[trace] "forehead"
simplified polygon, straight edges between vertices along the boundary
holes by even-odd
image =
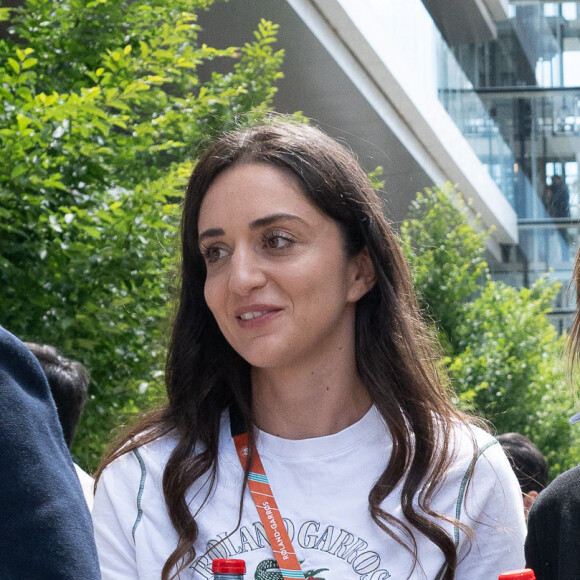
[[[198,222],[198,227],[200,231],[207,227],[223,226],[221,222],[247,222],[272,213],[293,213],[313,219],[323,217],[322,212],[311,202],[306,197],[297,179],[290,173],[272,165],[261,163],[249,163],[231,167],[219,174],[209,187],[201,204]]]

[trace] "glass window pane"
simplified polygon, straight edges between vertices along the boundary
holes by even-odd
[[[578,17],[577,4],[576,2],[562,2],[562,15],[566,20],[571,21],[577,20]]]

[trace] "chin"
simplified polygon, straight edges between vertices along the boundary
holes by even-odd
[[[240,355],[251,367],[261,369],[274,369],[282,367],[286,365],[288,361],[288,357],[286,353],[274,352],[268,349],[264,348],[249,351],[246,349],[241,349],[237,351]]]
[[[261,354],[252,356],[247,356],[241,355],[252,368],[263,369],[273,369],[278,368],[283,365],[281,365],[276,358],[272,359],[271,357],[265,356],[262,352]]]

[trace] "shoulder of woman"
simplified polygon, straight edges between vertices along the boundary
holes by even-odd
[[[507,474],[512,474],[512,469],[499,442],[489,433],[476,425],[466,424],[457,422],[454,427],[451,438],[455,453],[454,463],[457,468],[464,469],[466,473],[475,472],[484,472],[488,475],[495,475],[501,479]]]
[[[511,466],[500,444],[491,434],[476,426],[470,425],[460,425],[457,430],[459,437],[457,455],[449,470],[447,482],[458,491],[458,505],[464,505],[461,511],[463,519],[474,525],[479,522],[487,522],[495,529],[499,529],[509,522],[519,537],[524,535],[525,528],[521,489]]]
[[[580,505],[580,465],[563,473],[550,483],[547,488],[540,493],[533,507],[537,512],[542,510],[550,512],[555,509],[561,509],[564,505],[568,508],[574,506],[577,510]]]
[[[451,423],[450,436],[450,443],[459,455],[463,455],[471,457],[475,454],[480,455],[487,452],[490,447],[499,447],[499,443],[491,434],[480,427],[470,423],[457,420]]]
[[[133,480],[140,477],[146,473],[153,476],[163,472],[163,470],[171,454],[177,443],[177,439],[174,434],[170,433],[137,446],[132,449],[130,448],[135,441],[125,443],[126,450],[103,470],[101,479],[105,481]],[[146,432],[141,437],[146,439]]]

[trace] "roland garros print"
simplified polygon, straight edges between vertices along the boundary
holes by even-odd
[[[337,571],[333,572],[331,563],[334,558],[339,569],[344,571],[345,563],[352,571],[352,577],[361,580],[386,580],[392,577],[389,571],[383,567],[380,556],[377,552],[370,550],[368,542],[345,530],[331,525],[324,527],[318,521],[309,520],[298,525],[284,517],[284,523],[293,546],[303,555],[305,551],[312,552],[307,559],[314,564],[317,560],[315,553],[320,552],[321,567],[312,566],[302,567],[306,580],[339,580]],[[249,566],[246,573],[247,580],[282,580],[282,575],[272,554],[263,525],[259,520],[248,526],[241,526],[232,534],[223,533],[207,543],[206,552],[192,563],[190,567],[196,574],[194,578],[212,579],[211,565],[214,558],[233,558],[250,560],[244,556],[263,549],[264,556],[253,571]]]

